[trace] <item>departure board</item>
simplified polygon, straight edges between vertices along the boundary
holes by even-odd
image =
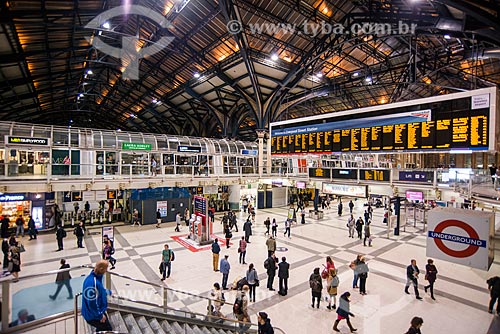
[[[328,152],[356,152],[389,151],[436,150],[465,149],[488,149],[489,141],[489,107],[483,109],[447,113],[448,118],[398,124],[375,125],[370,127],[364,127],[302,133],[280,136],[272,136],[271,141],[271,154],[317,153]],[[367,179],[372,179],[367,174]]]
[[[309,134],[308,145],[308,152],[315,153],[313,152],[317,152],[316,147],[316,141],[317,133],[311,133]]]

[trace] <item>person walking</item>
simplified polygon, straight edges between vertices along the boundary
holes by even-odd
[[[268,319],[268,314],[264,312],[259,312],[258,315],[258,334],[274,334],[274,330],[272,326],[271,325],[269,317]]]
[[[218,243],[218,239],[216,238],[212,244],[211,247],[212,251],[213,263],[213,268],[214,272],[220,271],[218,270],[219,258],[220,250],[220,246]]]
[[[229,227],[230,226],[225,225],[224,227],[224,231],[226,243],[226,247],[227,249],[230,248],[230,241],[232,237],[232,233]]]
[[[311,290],[312,298],[312,302],[311,307],[314,308],[315,300],[317,300],[317,306],[315,307],[319,308],[321,299],[321,293],[323,288],[322,284],[322,280],[320,274],[320,268],[316,267],[318,268],[315,268],[309,279],[309,283]]]
[[[250,322],[250,317],[248,311],[248,303],[249,285],[244,285],[241,291],[238,292],[235,301],[233,305],[233,313],[235,317],[239,322],[239,328],[238,333],[245,333],[250,326],[244,322]]]
[[[499,301],[500,295],[500,277],[496,276],[489,278],[486,282],[488,285],[488,289],[490,292],[490,300],[488,308],[488,313],[493,313],[493,309],[496,302],[497,304],[496,311],[499,316],[500,316],[500,299]]]
[[[421,334],[420,328],[422,327],[423,323],[423,319],[420,317],[413,317],[411,321],[411,326],[407,332],[404,334]]]
[[[368,239],[368,246],[371,247],[371,234],[370,227],[371,221],[366,219],[364,229],[364,234],[363,245],[366,246],[366,242]]]
[[[86,213],[87,215],[90,211],[90,205],[88,201],[86,201],[86,203],[84,205],[84,210]]]
[[[109,262],[110,265],[111,263],[111,267],[110,270],[116,269],[115,268],[116,260],[112,257],[112,253],[114,253],[112,245],[110,240],[106,238],[103,242],[103,259]]]
[[[227,286],[228,278],[230,270],[230,265],[228,259],[229,255],[225,255],[223,259],[220,262],[220,271],[222,274],[222,289],[224,290],[228,290]]]
[[[56,239],[58,244],[58,248],[57,251],[62,251],[63,249],[63,240],[67,235],[67,234],[62,225],[63,224],[59,224],[57,227],[56,234]]]
[[[272,235],[275,239],[277,236],[277,228],[278,226],[275,218],[273,218],[272,225]]]
[[[351,215],[348,219],[347,225],[349,233],[349,237],[352,238],[354,238],[354,234],[355,228],[356,225],[354,216],[351,213]]]
[[[240,241],[239,242],[239,246],[238,250],[239,254],[239,263],[242,264],[246,264],[245,259],[247,246],[247,242],[246,242],[244,237],[242,236]]]
[[[175,221],[176,225],[175,232],[180,232],[181,219],[181,215],[180,212],[177,212],[176,216],[176,220]]]
[[[366,280],[368,275],[369,269],[365,261],[365,257],[361,255],[359,262],[356,266],[356,270],[359,278],[360,283],[359,287],[359,291],[361,295],[366,295]]]
[[[160,228],[160,225],[162,221],[160,209],[158,209],[156,213],[156,218],[157,222],[156,224],[156,228]]]
[[[214,305],[214,309],[213,314],[218,317],[223,317],[223,315],[221,312],[221,308],[223,305],[224,301],[222,291],[219,283],[217,282],[213,284],[213,288],[210,295],[215,299]]]
[[[336,310],[336,298],[338,290],[339,282],[340,284],[339,279],[337,275],[337,270],[334,268],[330,268],[328,271],[327,285],[326,285],[328,297],[328,304],[327,309],[331,310],[332,309]],[[332,299],[333,301],[333,308],[332,305]]]
[[[343,210],[343,204],[341,200],[338,205],[338,216],[342,216]]]
[[[435,300],[433,287],[434,289],[434,282],[436,281],[438,272],[436,267],[434,264],[432,259],[428,259],[426,267],[426,271],[425,278],[429,283],[429,285],[425,286],[424,285],[424,290],[427,294],[427,290],[430,289],[431,297],[431,299]]]
[[[135,226],[137,222],[140,228],[141,225],[140,220],[140,215],[137,209],[135,208],[134,207],[132,216],[133,218],[133,225],[131,226]]]
[[[9,228],[9,219],[7,215],[4,215],[1,221],[0,232],[1,230],[1,237],[4,238],[8,238],[9,236],[8,230]]]
[[[354,204],[351,199],[348,205],[349,207],[349,208],[351,215],[353,212]]]
[[[38,231],[37,231],[35,226],[35,222],[30,214],[28,222],[28,233],[30,237],[29,240],[33,240],[37,239],[37,237]]]
[[[354,317],[354,314],[350,312],[350,293],[348,292],[344,292],[339,299],[339,306],[337,310],[338,317],[334,324],[333,329],[334,331],[339,332],[338,325],[339,324],[341,320],[345,319],[349,328],[351,332],[351,333],[357,331],[357,329],[353,327],[350,321],[350,316]]]
[[[286,219],[285,222],[285,228],[284,235],[285,237],[288,233],[288,238],[290,238],[291,221],[290,219]]]
[[[410,294],[409,289],[409,285],[413,285],[416,297],[416,299],[420,300],[423,298],[419,296],[418,285],[418,276],[420,272],[418,267],[416,263],[416,260],[412,259],[410,265],[408,266],[406,271],[407,281],[405,288],[405,292],[406,294]]]
[[[83,243],[83,238],[85,234],[85,230],[84,227],[83,222],[80,222],[76,228],[74,229],[74,233],[77,239],[77,248],[84,248]]]
[[[276,275],[276,271],[278,267],[277,262],[277,260],[274,251],[266,260],[264,263],[264,267],[266,270],[268,276],[267,283],[267,288],[271,291],[276,291],[273,287],[274,278]]]
[[[490,167],[489,166],[492,181],[493,185],[495,183],[495,179],[497,167],[496,166],[494,162]]]
[[[266,240],[266,244],[268,252],[268,257],[270,257],[276,250],[276,241],[273,236],[271,236]]]
[[[107,314],[107,295],[111,295],[111,291],[104,288],[102,281],[108,267],[108,262],[104,260],[101,260],[96,263],[95,267],[85,279],[83,284],[82,291],[84,292],[82,295],[82,301],[81,314],[88,324],[96,328],[96,331],[111,331],[113,330]]]
[[[243,230],[245,234],[245,241],[248,243],[250,243],[249,239],[252,234],[252,223],[249,217],[244,224],[243,226]]]
[[[70,272],[68,271],[63,271],[65,272],[61,272],[57,273],[56,280],[55,282],[57,286],[56,292],[52,295],[48,295],[51,300],[55,300],[63,286],[66,286],[69,295],[66,299],[73,299],[73,293],[72,288],[70,283],[71,277]],[[69,269],[70,265],[66,263],[66,259],[61,259],[60,262],[61,266],[60,266],[59,270]]]
[[[3,258],[2,267],[4,270],[8,268],[9,262],[9,257],[10,247],[9,242],[7,238],[3,238],[2,245],[2,252],[4,256]]]
[[[259,286],[259,282],[258,275],[253,263],[250,263],[248,269],[246,273],[246,279],[248,283],[249,288],[249,293],[250,301],[255,303],[256,287]]]
[[[171,272],[171,263],[174,259],[174,255],[173,251],[169,249],[169,245],[165,243],[164,248],[164,250],[162,250],[162,256],[161,256],[163,268],[162,278],[161,281],[163,281],[170,276]]]
[[[267,217],[267,218],[264,222],[264,224],[266,228],[266,230],[265,235],[269,235],[270,233],[270,228],[271,222],[269,217]]]
[[[305,224],[305,216],[306,214],[305,209],[302,209],[301,212],[301,224]]]
[[[288,285],[289,271],[290,267],[289,263],[286,262],[286,257],[282,257],[282,262],[279,263],[278,266],[279,290],[278,293],[283,296],[287,296]]]

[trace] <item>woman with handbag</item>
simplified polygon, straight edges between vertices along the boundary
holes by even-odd
[[[256,287],[259,286],[259,282],[258,275],[254,267],[254,263],[251,263],[247,272],[246,273],[246,280],[248,281],[249,291],[249,300],[255,302]]]
[[[21,263],[21,259],[19,247],[17,241],[16,244],[10,247],[10,257],[9,270],[14,277],[13,283],[18,281]]]
[[[329,270],[329,274],[327,280],[327,292],[329,297],[328,301],[329,303],[327,307],[327,309],[331,310],[332,309],[336,310],[336,299],[339,282],[339,279],[337,275],[337,272],[335,268],[330,268]],[[332,302],[333,299],[333,307],[331,306]]]
[[[436,281],[437,275],[438,272],[436,267],[433,263],[433,259],[428,259],[428,263],[426,266],[426,271],[425,278],[429,283],[429,285],[425,286],[424,285],[424,290],[427,294],[427,290],[430,289],[431,297],[434,301],[435,299],[433,286],[434,288],[434,282]]]
[[[239,246],[238,250],[239,256],[239,263],[242,264],[246,264],[245,259],[246,253],[247,243],[245,240],[244,236],[242,236],[240,241],[239,242]]]

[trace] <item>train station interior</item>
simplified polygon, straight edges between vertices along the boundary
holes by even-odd
[[[500,306],[490,304],[500,293],[500,203],[500,26],[498,1],[446,0],[271,0],[125,0],[35,1],[8,0],[0,2],[0,215],[2,243],[0,333],[97,333],[85,310],[94,299],[82,285],[96,263],[104,258],[110,263],[102,283],[111,292],[105,317],[114,333],[250,333],[262,334],[337,333],[417,333],[500,334]],[[278,262],[289,263],[287,289],[281,286],[278,271],[269,286],[268,251],[272,249]],[[213,291],[215,282],[224,287],[221,261],[226,257],[230,267],[223,304]],[[235,312],[246,285],[253,294],[242,313]],[[176,255],[166,262],[162,252],[166,246]],[[256,269],[258,287],[248,275],[250,265]],[[325,270],[327,257],[332,258],[334,270]],[[214,243],[221,248],[214,264]],[[159,272],[171,267],[167,278]]]

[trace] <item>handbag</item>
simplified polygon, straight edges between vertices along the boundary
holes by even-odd
[[[13,264],[14,265],[12,261],[9,261],[7,268],[8,271],[11,272],[12,272],[13,268]]]
[[[160,262],[159,269],[160,274],[163,274],[164,268],[164,262],[162,262],[164,261]]]
[[[19,252],[21,253],[26,251],[24,245],[21,243],[19,247]]]
[[[259,279],[256,279],[255,282],[255,286],[258,287],[259,287],[260,283]]]
[[[241,253],[241,248],[239,248],[237,249],[238,253]]]

